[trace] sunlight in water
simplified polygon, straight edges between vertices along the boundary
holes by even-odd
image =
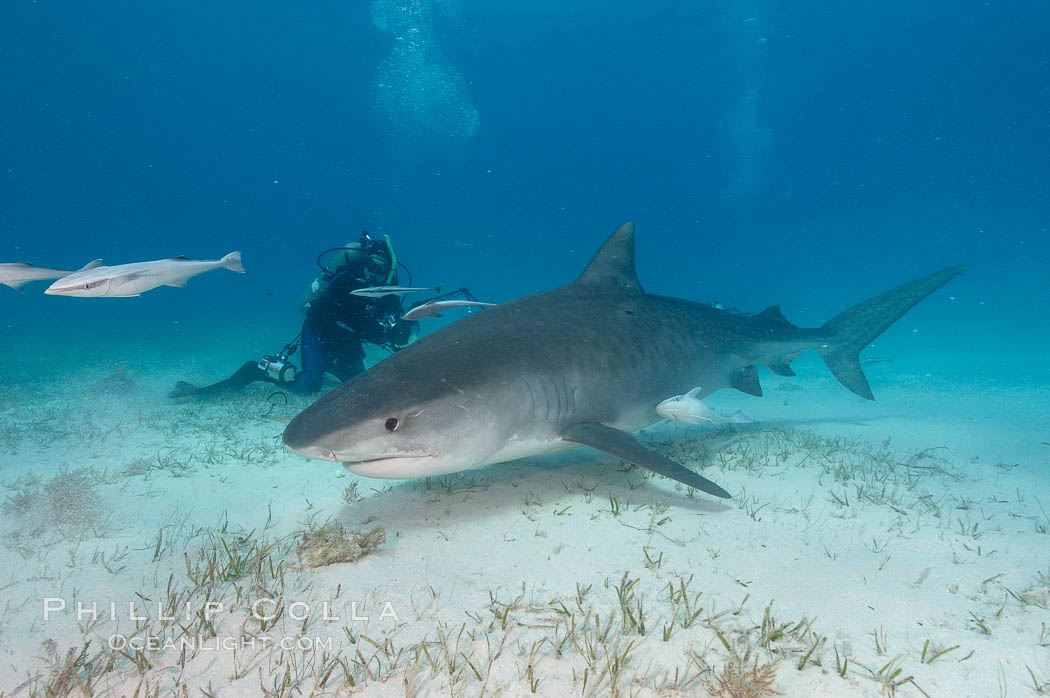
[[[409,148],[421,145],[445,145],[454,146],[467,142],[475,135],[479,122],[478,112],[473,103],[468,83],[456,68],[446,62],[437,44],[437,22],[454,20],[459,11],[456,3],[405,2],[401,0],[374,0],[372,7],[373,21],[376,27],[393,35],[392,53],[379,65],[373,96],[373,105],[384,120],[389,135],[399,146]]]

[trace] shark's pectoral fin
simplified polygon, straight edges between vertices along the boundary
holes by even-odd
[[[188,278],[181,278],[170,281],[163,285],[180,288],[187,286]]]
[[[756,367],[752,365],[740,369],[730,377],[729,387],[754,396],[760,397],[763,395]]]
[[[564,440],[588,446],[615,456],[717,497],[726,498],[732,497],[728,492],[711,481],[645,447],[631,434],[599,423],[589,422],[581,422],[569,426],[560,433]]]

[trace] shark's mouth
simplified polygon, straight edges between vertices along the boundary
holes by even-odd
[[[435,474],[429,466],[433,465],[436,457],[429,455],[420,455],[402,454],[355,461],[344,460],[343,465],[350,472],[368,477],[397,479],[423,477],[428,475]]]

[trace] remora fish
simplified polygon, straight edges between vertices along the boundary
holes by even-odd
[[[663,418],[690,424],[697,424],[704,422],[719,424],[746,424],[755,422],[740,411],[728,416],[723,416],[701,401],[697,396],[702,392],[702,388],[698,387],[683,395],[674,396],[659,403],[656,408],[657,413]]]
[[[217,260],[192,260],[182,257],[113,266],[102,266],[89,270],[79,271],[59,279],[46,290],[45,294],[83,297],[133,297],[162,285],[184,287],[190,278],[216,269],[223,268],[239,273],[245,273],[241,260],[241,253],[234,251]]]
[[[440,291],[440,286],[431,288],[421,287],[380,286],[355,289],[350,294],[365,297],[377,298],[388,295],[401,294],[412,292],[427,291]]]
[[[440,317],[441,312],[448,309],[460,307],[491,307],[496,304],[477,301],[463,300],[446,300],[429,302],[412,308],[402,316],[402,320],[418,320],[423,318]]]
[[[874,399],[859,362],[859,352],[911,307],[967,269],[960,265],[920,278],[851,308],[816,329],[793,327],[775,306],[756,316],[744,316],[681,299],[644,293],[635,273],[634,226],[627,222],[610,237],[577,280],[565,286],[514,300],[466,317],[433,332],[331,391],[292,420],[283,433],[284,444],[299,455],[342,462],[350,472],[380,478],[405,478],[437,475],[587,445],[722,498],[730,495],[720,486],[645,447],[631,433],[660,420],[655,406],[665,398],[704,385],[700,398],[728,386],[756,396],[761,394],[756,366],[764,364],[780,375],[793,374],[788,364],[803,351],[817,350],[839,382],[863,398]]]
[[[34,266],[26,263],[0,263],[0,283],[8,286],[16,290],[21,290],[24,285],[33,281],[58,279],[77,272],[70,270],[61,270]],[[77,271],[85,271],[97,268],[102,265],[102,259],[95,259]]]

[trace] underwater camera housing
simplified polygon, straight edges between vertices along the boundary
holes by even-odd
[[[257,364],[258,368],[270,379],[281,385],[285,385],[294,381],[296,378],[298,371],[297,367],[289,361],[286,355],[282,354],[274,356],[264,356]]]

